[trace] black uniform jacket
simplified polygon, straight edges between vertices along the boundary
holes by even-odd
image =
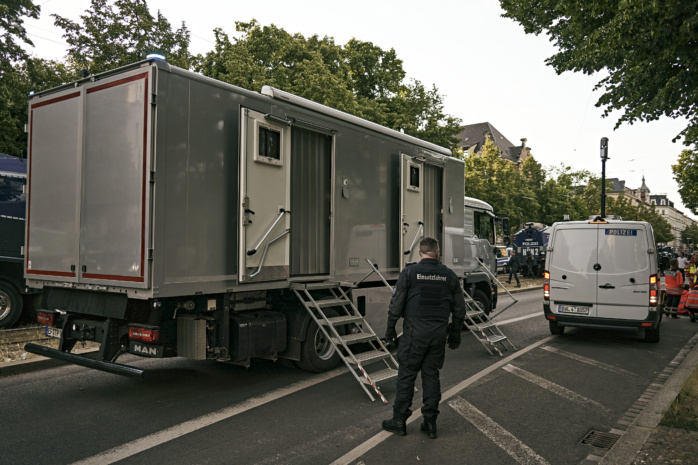
[[[415,337],[432,337],[446,333],[449,317],[453,315],[454,328],[461,329],[465,315],[465,302],[463,293],[456,274],[446,266],[439,263],[437,259],[425,258],[416,264],[408,266],[401,272],[390,305],[388,321],[388,328],[394,328],[399,318],[404,318],[403,333]]]

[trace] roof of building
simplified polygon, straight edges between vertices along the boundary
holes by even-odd
[[[485,144],[488,134],[496,146],[500,151],[501,158],[514,162],[519,162],[521,154],[523,149],[523,145],[518,146],[514,146],[504,135],[488,122],[462,126],[461,132],[456,135],[460,140],[458,145],[463,148],[475,152],[479,152]]]

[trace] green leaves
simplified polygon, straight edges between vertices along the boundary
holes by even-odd
[[[596,86],[604,92],[596,105],[604,108],[604,117],[617,110],[622,112],[616,126],[637,121],[653,121],[664,115],[671,118],[687,117],[689,126],[674,139],[683,138],[686,145],[698,144],[698,115],[695,96],[698,92],[698,81],[695,70],[698,65],[698,0],[667,0],[661,1],[617,0],[499,0],[506,12],[503,16],[513,19],[522,25],[526,33],[539,34],[545,32],[560,50],[546,61],[559,73],[570,71],[592,74],[601,71],[608,74]]]
[[[678,158],[677,163],[672,166],[672,171],[679,188],[678,190],[684,205],[694,214],[698,214],[698,152],[686,149],[682,151]]]
[[[306,38],[300,34],[291,34],[275,25],[263,26],[253,19],[250,23],[236,22],[236,31],[243,33],[240,38],[232,40],[220,29],[216,30],[216,47],[200,59],[198,70],[208,76],[259,92],[264,85],[270,85],[309,99],[446,147],[456,147],[460,120],[443,112],[443,97],[435,86],[428,90],[420,81],[412,79],[405,82],[406,76],[400,60],[393,49],[386,51],[369,42],[352,39],[345,46],[337,45],[331,37],[320,37],[316,35]]]
[[[69,65],[76,70],[87,69],[91,75],[145,59],[147,53],[158,52],[164,54],[169,63],[186,69],[190,68],[193,59],[189,51],[190,33],[184,24],[174,32],[167,20],[159,11],[156,18],[150,14],[145,0],[117,0],[113,3],[106,0],[92,0],[90,8],[81,17],[81,24],[53,14],[55,25],[66,31],[63,36],[69,45],[67,56]]]

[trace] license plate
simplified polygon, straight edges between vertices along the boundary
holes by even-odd
[[[63,329],[50,326],[46,326],[46,336],[60,339],[62,335],[62,330]]]
[[[583,314],[588,315],[590,307],[586,306],[575,306],[559,305],[558,309],[559,313],[566,313]]]

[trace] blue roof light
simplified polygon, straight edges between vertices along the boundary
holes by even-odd
[[[153,59],[165,61],[165,59],[166,59],[164,55],[156,53],[151,53],[146,56],[146,59]]]

